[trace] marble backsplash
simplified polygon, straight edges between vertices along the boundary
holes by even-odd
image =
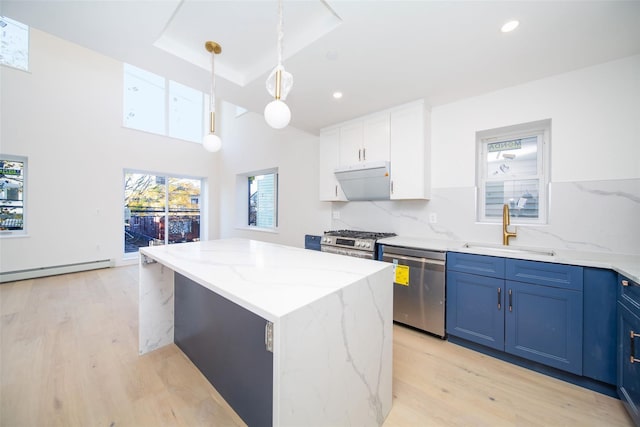
[[[550,202],[548,225],[519,225],[515,219],[511,221],[517,228],[517,237],[510,240],[512,245],[532,247],[546,247],[560,249],[640,255],[640,179],[550,183]],[[448,240],[502,244],[502,224],[477,223],[476,218],[476,187],[456,188],[433,188],[432,199],[427,201],[384,201],[334,202],[332,206],[332,229],[354,229],[395,233],[402,236]],[[433,213],[437,219],[435,223],[430,222]]]

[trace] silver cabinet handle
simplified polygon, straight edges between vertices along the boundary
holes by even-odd
[[[640,363],[640,359],[636,358],[635,355],[635,339],[636,337],[640,337],[640,334],[635,333],[632,329],[630,332],[630,363]]]

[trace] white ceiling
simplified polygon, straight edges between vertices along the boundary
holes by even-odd
[[[399,1],[285,0],[284,5],[284,65],[294,78],[294,86],[287,99],[292,111],[292,126],[315,133],[322,127],[419,98],[434,106],[552,75],[640,53],[640,1]],[[42,1],[2,0],[0,13],[67,40],[203,90],[208,91],[210,56],[203,47],[206,39],[221,43],[222,53],[216,56],[216,96],[260,114],[270,100],[264,82],[276,62],[277,0],[245,1],[189,0],[134,1],[54,0]],[[519,19],[520,27],[507,35],[498,30],[509,19]],[[334,100],[331,95],[338,89],[345,95],[340,101]]]

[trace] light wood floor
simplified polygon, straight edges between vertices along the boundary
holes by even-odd
[[[45,426],[237,426],[244,424],[179,349],[173,345],[140,357],[137,353],[137,265],[10,283],[0,285],[0,427]],[[394,326],[394,358],[393,407],[384,427],[407,426],[632,426],[631,422],[618,400],[526,370],[400,326]]]

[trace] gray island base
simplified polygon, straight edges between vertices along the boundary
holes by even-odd
[[[381,426],[390,410],[392,402],[392,265],[384,263],[243,239],[227,239],[153,247],[141,249],[139,289],[139,351],[141,355],[175,342],[249,426],[302,426]]]

